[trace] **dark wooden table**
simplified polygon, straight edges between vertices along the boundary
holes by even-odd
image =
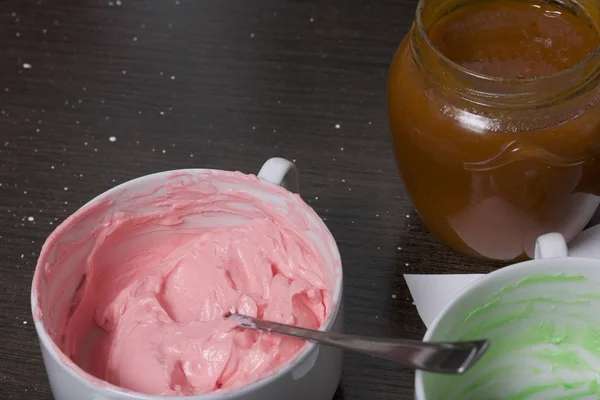
[[[207,167],[256,173],[264,160],[275,155],[295,161],[301,170],[302,195],[327,222],[338,243],[344,263],[347,331],[359,334],[420,338],[424,332],[401,273],[486,272],[493,266],[457,255],[433,239],[415,215],[396,170],[387,129],[385,86],[388,66],[414,15],[414,0],[359,1],[263,0],[156,0],[152,1],[116,0],[13,0],[0,2],[0,41],[3,51],[0,64],[0,399],[52,399],[30,313],[30,284],[40,247],[53,228],[88,200],[115,185],[151,172],[190,167]],[[414,373],[384,361],[348,354],[337,400],[412,399]]]

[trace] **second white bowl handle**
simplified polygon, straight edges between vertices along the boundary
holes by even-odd
[[[534,258],[537,259],[555,258],[562,257],[568,257],[568,247],[566,242],[562,234],[558,233],[550,233],[539,236],[536,241]]]

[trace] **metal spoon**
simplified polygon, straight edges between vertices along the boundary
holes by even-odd
[[[224,317],[235,319],[242,328],[280,334],[294,337],[394,361],[404,366],[431,372],[446,374],[461,374],[471,367],[482,355],[488,349],[489,341],[485,340],[458,342],[429,342],[401,339],[391,339],[364,337],[337,333],[318,331],[257,319],[237,314],[227,313]]]

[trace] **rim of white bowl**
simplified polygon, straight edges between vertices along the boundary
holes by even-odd
[[[40,343],[61,368],[67,371],[69,375],[91,389],[105,391],[112,395],[119,395],[126,399],[137,400],[222,400],[232,396],[237,396],[249,393],[268,385],[283,375],[287,374],[296,366],[304,361],[316,347],[315,343],[307,342],[302,350],[289,360],[278,368],[271,374],[243,387],[229,389],[221,392],[212,392],[204,394],[187,396],[164,396],[150,395],[128,390],[112,384],[88,373],[73,362],[66,363],[61,357],[68,358],[58,347],[50,337],[42,323],[36,317],[37,296],[34,283],[39,265],[39,261],[46,252],[42,248],[35,270],[31,290],[31,307],[34,323]],[[335,281],[333,286],[332,309],[319,330],[324,331],[329,331],[337,319],[343,300],[343,268],[337,242],[324,222],[314,211],[311,206],[306,203],[318,223],[322,225],[334,241],[333,254],[340,262],[335,271]],[[101,200],[133,184],[161,176],[182,173],[221,172],[235,172],[224,170],[205,168],[187,168],[189,169],[170,170],[158,172],[138,177],[120,184],[100,194],[89,201],[72,214],[54,229],[52,233],[68,220],[72,218],[88,205]],[[265,181],[260,180],[263,184],[277,186]],[[242,173],[246,175],[256,175]]]

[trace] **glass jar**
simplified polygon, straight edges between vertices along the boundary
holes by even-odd
[[[568,241],[584,228],[592,217],[600,201],[600,58],[597,50],[579,64],[556,74],[538,78],[498,78],[473,72],[450,60],[434,47],[428,35],[430,29],[448,9],[446,0],[421,0],[417,10],[416,21],[398,49],[390,70],[388,84],[388,109],[395,156],[407,191],[419,215],[432,233],[453,249],[465,254],[495,260],[509,261],[532,257],[536,237],[547,232],[561,232]],[[576,11],[598,17],[597,5],[590,6]]]

